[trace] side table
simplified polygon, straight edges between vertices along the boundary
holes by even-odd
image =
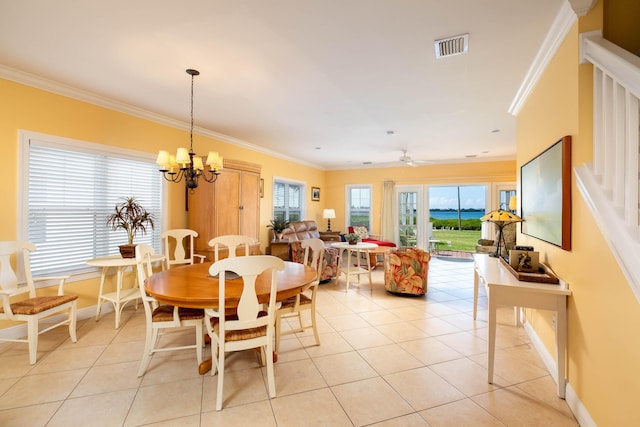
[[[339,231],[335,231],[331,230],[333,231],[321,231],[319,232],[320,236],[320,239],[326,242],[341,242],[341,236],[340,238],[341,232]]]
[[[109,302],[114,305],[115,317],[115,329],[119,328],[121,313],[127,303],[136,300],[140,297],[140,291],[135,280],[132,288],[122,288],[122,280],[124,270],[129,267],[135,272],[135,268],[136,262],[135,258],[122,258],[121,255],[110,255],[95,258],[87,261],[88,265],[102,268],[97,307],[96,310],[96,321],[99,320],[102,304],[104,302]],[[104,285],[107,273],[110,268],[116,268],[116,291],[104,294]],[[157,262],[164,261],[165,257],[159,253],[151,257],[152,262]]]
[[[345,275],[346,283],[346,287],[345,291],[348,292],[350,276],[355,275],[358,279],[358,283],[360,283],[360,275],[365,274],[368,276],[370,287],[372,292],[372,284],[370,258],[370,250],[377,248],[378,244],[360,242],[354,245],[350,244],[347,242],[337,242],[331,244],[331,246],[339,249],[340,253],[338,259],[339,266],[338,267],[339,275],[341,273]],[[347,264],[345,269],[342,261],[342,257],[345,250],[347,251]],[[366,266],[361,266],[361,254],[365,254]],[[355,256],[354,265],[352,265],[352,256]]]
[[[278,257],[286,261],[290,261],[290,249],[289,251],[290,243],[288,240],[272,240],[269,245],[270,251],[270,255]]]

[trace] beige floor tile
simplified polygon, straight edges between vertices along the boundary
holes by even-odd
[[[107,346],[96,362],[96,365],[102,365],[116,363],[141,361],[144,348],[144,333],[139,337],[143,340],[124,342],[113,342]]]
[[[126,417],[137,391],[136,389],[130,389],[71,399],[67,399],[53,417],[47,426],[50,427],[58,427],[77,426],[90,424],[93,427],[109,427],[122,425]]]
[[[0,410],[63,400],[67,398],[85,374],[88,369],[78,369],[60,372],[48,373],[36,375],[31,375],[23,377],[8,391],[4,395],[0,396]]]
[[[39,361],[33,369],[29,373],[29,375],[85,368],[92,366],[105,349],[107,345],[96,345],[98,346],[80,347],[67,347],[63,349],[57,349],[49,353]]]
[[[203,412],[201,422],[198,426],[250,427],[275,427],[276,423],[274,415],[269,401],[264,400],[262,401],[234,407],[225,407],[220,411],[213,411]]]
[[[429,367],[424,367],[384,376],[384,379],[417,411],[422,410],[447,403],[465,398],[464,394],[436,374]]]
[[[137,376],[139,366],[139,362],[124,362],[126,363],[95,366],[89,369],[89,370],[76,387],[71,394],[69,398],[74,398],[91,395],[116,391],[132,389],[137,390],[142,382],[142,378]]]
[[[339,332],[342,331],[354,329],[359,329],[371,326],[361,317],[358,314],[352,313],[348,314],[339,315],[331,316],[324,316],[327,323],[335,330]]]
[[[409,325],[410,324],[423,331],[429,336],[437,336],[451,333],[460,332],[460,328],[457,327],[447,322],[436,317],[431,317],[431,318],[409,321]]]
[[[202,389],[202,379],[198,378],[174,382],[170,384],[159,384],[140,388],[137,393],[125,421],[124,426],[137,426],[144,424],[201,413]]]
[[[389,312],[394,314],[400,318],[405,321],[409,321],[423,319],[427,318],[432,316],[425,309],[424,303],[423,305],[418,306],[398,308],[389,310]],[[408,296],[404,298],[409,298]]]
[[[276,391],[278,396],[283,396],[307,391],[322,388],[327,386],[327,384],[311,359],[283,363],[279,361],[274,366],[274,373],[276,385]],[[266,370],[263,370],[263,374],[266,378]]]
[[[223,409],[247,404],[269,399],[265,377],[260,368],[256,368],[237,371],[229,371],[225,372],[223,382],[223,396],[222,405]],[[202,412],[214,411],[216,402],[218,379],[218,375],[211,376],[209,373],[204,376],[204,382],[202,398],[203,404]],[[276,392],[278,387],[276,378]]]
[[[167,357],[159,357],[153,356],[149,365],[143,377],[142,386],[146,386],[196,378],[200,378],[201,376],[198,371],[198,364],[195,354],[175,354]]]
[[[406,415],[384,421],[377,423],[371,424],[371,426],[380,427],[427,427],[430,425],[419,414],[415,413]]]
[[[536,364],[530,362],[531,356],[527,358],[521,356],[521,352],[508,351],[511,349],[504,349],[495,351],[494,370],[494,374],[503,378],[510,384],[515,384],[539,378],[548,375],[547,369]],[[483,367],[487,368],[488,364],[488,358],[487,354],[473,356],[470,358]],[[534,351],[531,347],[529,351]]]
[[[360,380],[377,376],[375,371],[357,352],[353,351],[347,353],[343,353],[316,358],[314,361],[327,384],[331,386]]]
[[[352,351],[354,347],[343,338],[341,334],[336,332],[332,333],[320,334],[321,346],[315,346],[315,340],[313,336],[300,337],[300,341],[304,347],[309,356],[313,358],[344,352]]]
[[[155,423],[146,424],[145,427],[199,427],[201,426],[201,415],[199,414],[189,416],[185,417],[181,417],[159,422]],[[213,424],[202,424],[203,425],[215,425]]]
[[[568,416],[557,410],[543,401],[539,400],[532,396],[515,387],[510,387],[473,397],[474,402],[481,406],[488,412],[505,424],[512,426],[518,425],[545,426],[576,426],[578,425],[573,416]]]
[[[501,427],[505,425],[482,408],[470,399],[464,399],[458,401],[425,410],[419,413],[423,418],[427,420],[430,426],[435,427],[468,426],[481,427]]]
[[[425,332],[407,322],[382,325],[374,327],[380,332],[395,342],[402,342],[424,338],[428,336]]]
[[[399,322],[403,320],[400,316],[389,311],[381,309],[376,310],[363,312],[359,313],[361,317],[371,325],[375,326],[380,325]]]
[[[290,335],[285,339],[281,339],[280,345],[278,353],[278,362],[287,362],[297,360],[308,359],[310,358],[303,345],[298,337],[294,335]],[[315,340],[313,335],[310,340],[311,344],[315,346]]]
[[[381,377],[377,377],[360,381],[348,383],[333,387],[332,390],[340,404],[350,418],[354,425],[359,426],[366,425],[394,418],[414,412],[410,405],[390,386]]]
[[[377,371],[379,375],[383,375],[412,369],[423,366],[423,363],[418,360],[398,344],[391,344],[378,347],[359,350],[358,353]]]
[[[352,426],[351,422],[341,406],[328,388],[310,391],[289,396],[279,397],[271,401],[278,427],[298,426],[303,425],[306,427],[311,427],[316,426],[321,427],[328,426],[335,427],[346,426]]]
[[[470,356],[478,354],[482,354],[487,352],[487,343],[486,339],[479,338],[476,335],[469,332],[457,332],[459,333],[454,333],[436,336],[436,339],[442,342],[465,356]]]
[[[361,349],[391,344],[393,341],[375,328],[367,328],[350,330],[341,332],[341,336],[355,349]]]
[[[492,385],[487,382],[487,370],[480,365],[467,358],[462,358],[451,361],[430,365],[431,369],[467,396],[473,396],[491,391],[508,385],[507,381],[494,374],[494,381]]]
[[[424,364],[429,365],[446,361],[458,359],[464,357],[463,355],[445,344],[432,337],[398,343],[400,346]]]
[[[29,365],[29,357],[26,348],[24,354],[20,354],[14,355],[13,351],[10,355],[5,353],[0,359],[0,379],[18,378],[24,376],[34,368],[34,365]],[[41,359],[41,357],[46,354],[38,352],[37,364]]]
[[[565,400],[558,397],[557,394],[557,385],[550,375],[547,376],[518,384],[516,387],[530,395],[535,399],[541,402],[568,417],[574,417]]]
[[[57,401],[55,402],[46,403],[30,406],[19,407],[14,409],[0,410],[0,425],[10,427],[44,427],[62,404],[62,401]]]

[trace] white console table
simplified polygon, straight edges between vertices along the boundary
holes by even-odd
[[[566,283],[560,280],[560,284],[550,284],[520,281],[502,265],[500,259],[486,254],[473,254],[475,265],[474,274],[474,301],[473,318],[476,320],[479,282],[482,282],[486,288],[488,300],[488,382],[493,383],[496,329],[496,306],[504,306],[527,307],[537,309],[551,310],[557,312],[556,333],[557,391],[558,396],[564,399],[566,379],[565,372],[565,359],[567,335],[567,299],[571,294]]]

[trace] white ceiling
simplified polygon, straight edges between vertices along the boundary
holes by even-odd
[[[413,159],[440,162],[463,161],[471,155],[483,160],[515,158],[515,118],[508,111],[554,19],[565,0],[195,0],[111,0],[107,2],[74,0],[0,0],[0,66],[46,79],[188,123],[189,119],[190,78],[184,70],[192,67],[202,72],[195,80],[194,119],[196,127],[228,136],[230,141],[238,141],[327,169],[364,167],[362,162],[372,162],[374,167],[397,165],[404,148]],[[468,53],[436,60],[434,40],[469,33]],[[207,147],[195,137],[194,150],[201,154],[216,147]]]

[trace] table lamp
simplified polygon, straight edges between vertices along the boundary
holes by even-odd
[[[327,219],[328,221],[328,227],[327,231],[330,232],[331,230],[331,225],[330,220],[336,218],[335,211],[334,209],[324,209],[323,212],[323,219]]]
[[[483,221],[491,222],[497,225],[499,231],[495,254],[490,254],[490,256],[496,257],[500,256],[501,247],[501,243],[504,243],[505,252],[508,249],[504,238],[503,229],[506,225],[516,222],[521,222],[524,220],[517,215],[505,210],[499,209],[490,212],[480,218],[482,222]]]

